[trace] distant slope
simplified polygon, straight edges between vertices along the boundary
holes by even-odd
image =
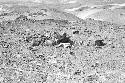
[[[32,4],[28,5],[25,5],[29,3],[23,4],[15,4],[9,3],[7,4],[2,4],[3,8],[4,9],[1,9],[5,11],[1,11],[0,16],[0,20],[9,20],[14,19],[19,16],[22,15],[24,15],[31,19],[35,19],[39,20],[44,19],[62,19],[74,21],[75,20],[80,20],[80,19],[72,14],[64,12],[61,11],[54,8],[48,6],[48,5],[42,4],[30,5]]]

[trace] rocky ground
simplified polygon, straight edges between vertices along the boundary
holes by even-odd
[[[90,18],[83,20],[74,16],[74,15],[52,9],[44,6],[39,8],[35,7],[31,8],[24,6],[18,6],[12,7],[11,6],[11,10],[7,12],[1,12],[0,17],[1,17],[0,28],[0,83],[124,83],[125,81],[125,26],[105,21],[95,20]]]

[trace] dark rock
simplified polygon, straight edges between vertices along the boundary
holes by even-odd
[[[73,34],[79,34],[79,31],[74,31]]]
[[[103,42],[105,40],[96,40],[95,42],[95,46],[105,46],[107,44]]]

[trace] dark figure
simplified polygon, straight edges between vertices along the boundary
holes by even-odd
[[[106,45],[103,41],[105,40],[96,40],[95,42],[95,46],[102,46]]]
[[[62,43],[69,43],[71,45],[67,47],[71,48],[71,46],[75,43],[69,38],[71,37],[67,36],[67,34],[65,33],[62,35],[58,34],[60,33],[55,32],[55,38],[58,40],[52,43],[54,44],[51,45],[55,46],[53,45],[58,45]],[[63,46],[62,44],[61,46]]]
[[[61,35],[61,37],[57,42],[58,44],[63,43],[70,43],[72,46],[73,43],[74,42],[70,40],[70,37],[67,37],[65,32],[62,37]]]
[[[79,31],[74,31],[73,34],[79,34]]]
[[[21,15],[15,19],[17,20],[15,21],[27,21],[28,20],[27,16],[23,15]]]
[[[34,41],[32,45],[33,46],[39,46],[40,45],[42,41]]]

